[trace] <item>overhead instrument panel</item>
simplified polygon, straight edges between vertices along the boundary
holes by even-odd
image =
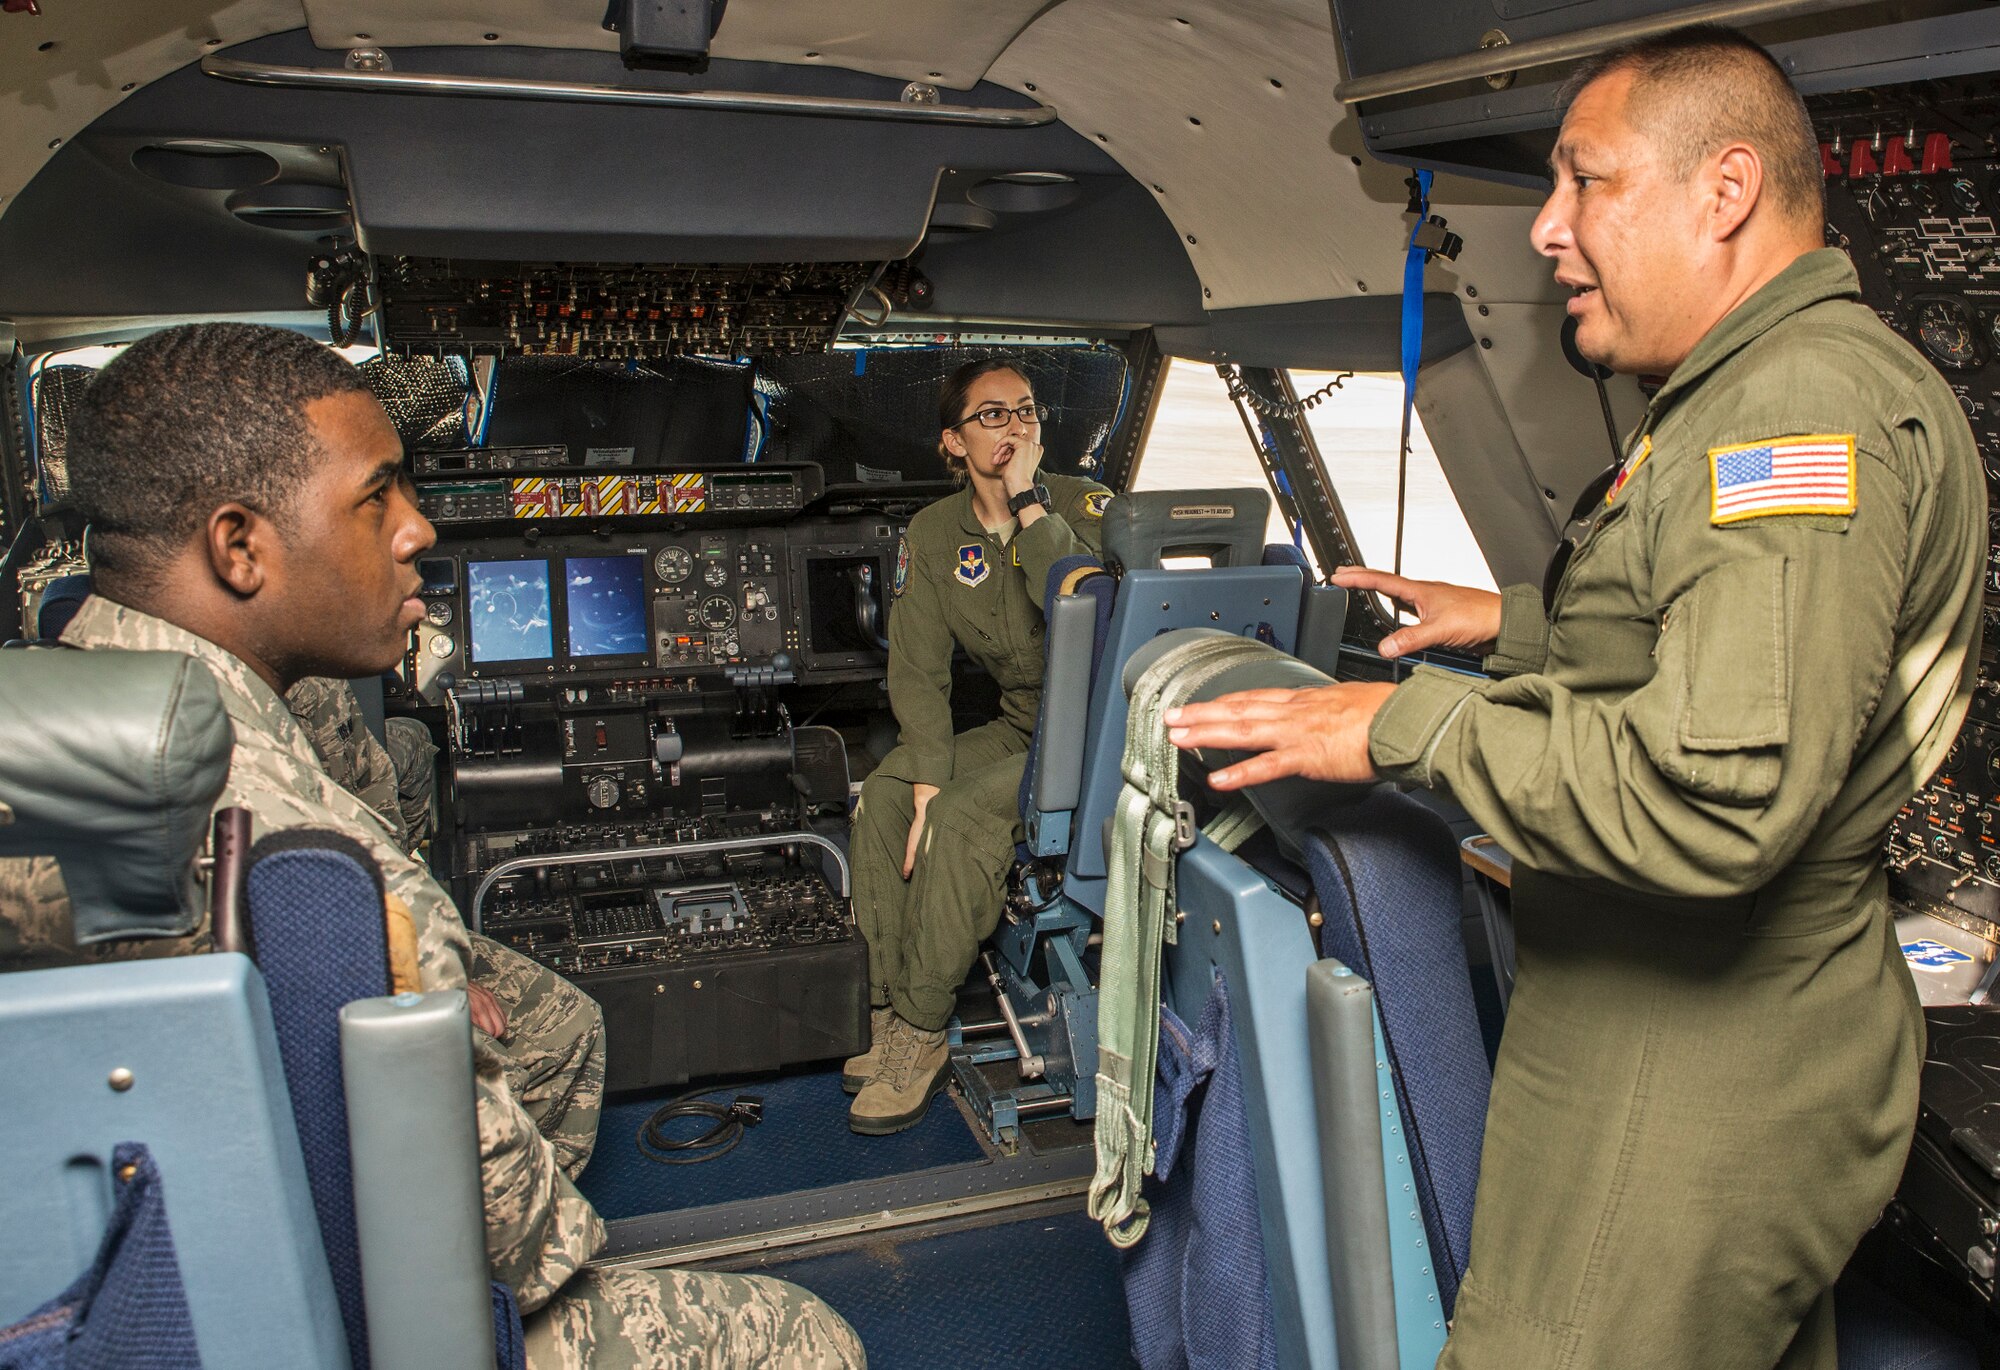
[[[513,355],[637,359],[689,354],[727,358],[826,351],[876,268],[869,263],[622,265],[465,261],[420,256],[374,259],[384,346],[405,355]]]
[[[1827,243],[1845,250],[1858,268],[1865,303],[1914,345],[1950,385],[1975,434],[1987,478],[1989,508],[2000,507],[2000,262],[2000,159],[1993,140],[2000,127],[2000,83],[1984,78],[1813,98],[1827,197]],[[1911,945],[1964,944],[1959,961],[1993,962],[2000,939],[2000,586],[2000,512],[1991,519],[1984,585],[1988,605],[1980,676],[1968,722],[1932,781],[1902,809],[1891,829],[1886,856],[1892,894],[1904,910],[1903,940]]]

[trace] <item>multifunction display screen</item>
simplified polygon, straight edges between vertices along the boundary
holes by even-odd
[[[550,660],[554,650],[549,565],[545,560],[469,561],[467,569],[471,657],[475,663]]]
[[[647,606],[644,589],[645,556],[639,555],[572,557],[565,559],[566,610],[569,656],[578,658],[645,653],[648,645]]]

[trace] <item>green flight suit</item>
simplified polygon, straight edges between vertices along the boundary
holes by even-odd
[[[969,487],[918,512],[899,547],[889,631],[888,689],[901,732],[899,744],[866,780],[855,813],[850,853],[857,920],[870,950],[872,1002],[924,1030],[940,1029],[954,1010],[956,993],[982,941],[997,925],[1015,845],[1022,837],[1017,793],[1039,706],[1044,663],[1043,597],[1049,567],[1064,556],[1099,553],[1103,510],[1111,492],[1089,480],[1045,473],[1053,510],[1003,544],[979,524]],[[949,693],[954,645],[962,648],[1002,688],[999,719],[954,737]],[[900,875],[914,810],[913,783],[936,785],[911,879]]]
[[[1880,858],[1890,818],[1942,758],[1966,712],[1978,657],[1987,499],[1974,441],[1946,383],[1863,305],[1849,260],[1825,249],[1802,257],[1715,326],[1659,390],[1629,448],[1628,472],[1572,559],[1547,617],[1534,589],[1508,590],[1497,667],[1519,673],[1485,682],[1422,668],[1397,689],[1372,725],[1371,754],[1384,775],[1449,792],[1513,854],[1518,977],[1494,1076],[1467,1272],[1441,1369],[1833,1367],[1832,1283],[1897,1186],[1913,1130],[1924,1032],[1918,1001],[1895,939]],[[1739,517],[1743,469],[1722,464],[1716,449],[1850,436],[1854,447],[1844,490],[1853,511]],[[1797,499],[1840,503],[1840,478]]]

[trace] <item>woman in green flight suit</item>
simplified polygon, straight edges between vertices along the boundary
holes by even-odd
[[[1042,601],[1049,567],[1062,556],[1098,552],[1107,489],[1086,479],[1042,474],[1041,420],[1046,416],[1018,362],[992,358],[963,365],[946,380],[940,399],[940,455],[964,488],[919,512],[899,546],[889,630],[888,687],[901,742],[866,780],[855,813],[851,849],[856,915],[871,953],[871,1049],[844,1064],[843,1086],[856,1094],[849,1125],[859,1133],[887,1134],[919,1122],[946,1075],[945,1023],[954,1009],[956,991],[1002,911],[1006,875],[1022,831],[1016,798],[1040,697],[1044,662]],[[959,647],[1001,687],[1000,718],[954,736],[950,700],[953,648]]]

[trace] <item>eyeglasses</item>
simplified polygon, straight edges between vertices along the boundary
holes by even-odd
[[[1574,535],[1565,535],[1557,545],[1548,563],[1543,582],[1543,595],[1545,614],[1552,613],[1556,593],[1582,538],[1589,530],[1588,525],[1605,499],[1624,464],[1621,460],[1609,466],[1592,479],[1582,490],[1565,524],[1565,530],[1579,524],[1586,525]]]
[[[1033,403],[1013,408],[995,405],[981,408],[950,427],[957,428],[976,420],[984,427],[997,429],[1007,426],[1011,416],[1026,424],[1038,424],[1048,417],[1050,410],[1047,404]]]

